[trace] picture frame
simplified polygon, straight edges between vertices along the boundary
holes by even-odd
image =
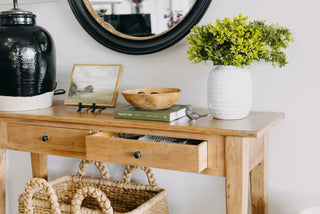
[[[123,71],[123,65],[119,64],[74,64],[72,71],[66,96],[64,104],[67,105],[73,105],[78,106],[80,102],[82,106],[92,107],[94,103],[98,107],[110,107],[112,108],[116,107],[120,85],[121,80]]]

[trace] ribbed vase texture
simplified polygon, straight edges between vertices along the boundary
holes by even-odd
[[[208,95],[208,105],[209,111],[212,116],[217,119],[241,119],[246,117],[249,113],[251,109],[252,101],[252,87],[251,74],[247,69],[243,68],[239,68],[232,66],[218,66],[210,72],[208,79],[207,91]]]

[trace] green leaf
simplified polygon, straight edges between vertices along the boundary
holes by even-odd
[[[232,65],[240,67],[249,65],[255,61],[259,61],[263,60],[272,64],[272,65],[281,67],[287,64],[286,57],[283,50],[287,48],[289,43],[293,41],[293,34],[288,28],[282,27],[278,24],[267,25],[264,21],[256,21],[248,22],[248,17],[241,14],[237,17],[220,19],[216,19],[214,26],[210,24],[201,26],[195,25],[186,39],[187,39],[189,46],[186,54],[189,55],[188,59],[193,63],[197,63],[208,60],[212,61],[214,65]]]

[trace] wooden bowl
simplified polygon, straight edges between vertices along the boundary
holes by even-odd
[[[122,91],[122,94],[128,103],[129,103],[133,106],[139,109],[148,110],[158,110],[165,109],[171,106],[180,98],[181,94],[181,90],[177,88],[144,88],[140,89],[135,89]]]

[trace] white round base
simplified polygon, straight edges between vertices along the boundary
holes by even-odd
[[[40,109],[52,106],[54,92],[52,91],[53,92],[48,92],[40,95],[28,97],[24,97],[4,96],[0,96],[0,111],[23,111],[39,109]]]

